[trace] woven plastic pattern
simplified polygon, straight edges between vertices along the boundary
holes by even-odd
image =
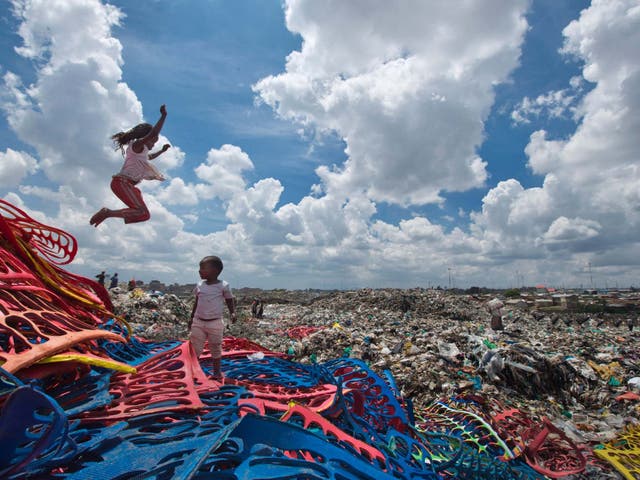
[[[603,448],[594,450],[595,455],[601,459],[608,462],[627,479],[632,480],[637,480],[640,476],[640,425],[629,425],[617,438],[610,442],[604,444]]]
[[[105,462],[88,462],[82,464],[82,469],[61,478],[83,480],[90,478],[150,478],[193,478],[201,464],[210,452],[216,448],[226,436],[232,425],[222,428],[211,429],[205,432],[192,420],[175,421],[166,425],[162,431],[158,427],[158,422],[152,420],[147,424],[141,424],[120,432],[118,438],[124,439],[113,448],[108,442],[91,451],[93,455],[97,454],[105,458]]]
[[[0,366],[0,473],[11,480],[42,478],[271,479],[375,480],[398,479],[538,479],[542,476],[518,459],[506,461],[509,447],[500,444],[501,431],[521,440],[524,457],[539,469],[559,476],[580,467],[568,443],[547,423],[520,422],[505,414],[492,424],[477,403],[460,399],[443,403],[424,413],[423,432],[416,428],[411,402],[403,397],[390,372],[377,375],[363,362],[345,357],[322,364],[304,365],[293,362],[288,355],[271,351],[247,339],[225,338],[223,346],[224,383],[211,380],[204,373],[211,363],[205,354],[198,360],[188,342],[143,342],[114,320],[107,292],[94,282],[65,272],[57,266],[71,262],[78,248],[72,236],[34,221],[17,208],[0,201]],[[295,338],[311,334],[314,327],[298,327],[287,332]]]
[[[0,235],[4,241],[2,247],[14,254],[30,267],[33,271],[50,289],[79,304],[105,313],[113,309],[106,288],[94,281],[71,273],[61,269],[57,266],[67,264],[73,260],[77,251],[77,243],[73,236],[57,228],[45,225],[31,218],[24,212],[10,203],[0,199]]]
[[[452,406],[442,400],[434,402],[426,408],[417,426],[418,430],[445,433],[459,437],[472,446],[480,453],[486,452],[505,460],[512,460],[516,456],[487,421],[479,415],[468,409],[464,410]]]
[[[534,471],[523,462],[517,461],[504,462],[491,455],[478,452],[474,446],[466,443],[462,438],[437,433],[423,432],[417,434],[421,444],[427,447],[433,462],[433,468],[437,471],[441,478],[454,479],[492,480],[496,479],[515,480],[532,480],[542,479],[546,478]]]
[[[468,398],[456,397],[449,399],[442,399],[434,402],[418,415],[417,430],[425,439],[425,443],[430,449],[440,445],[440,450],[431,452],[437,465],[435,469],[457,476],[475,478],[545,478],[519,458],[515,459],[519,451],[515,453],[492,427],[490,420],[483,408],[481,397]],[[428,442],[440,433],[439,441],[434,444]],[[449,448],[443,448],[444,442],[450,442]],[[453,441],[452,436],[459,440]]]
[[[0,363],[4,369],[10,372],[16,372],[45,358],[68,349],[78,344],[98,339],[109,339],[113,341],[123,341],[119,335],[94,328],[96,320],[86,315],[75,315],[64,308],[62,301],[43,289],[7,289],[0,286],[0,310],[3,314],[0,318]],[[0,285],[3,280],[0,274]]]
[[[585,470],[586,460],[579,447],[567,437],[565,433],[553,425],[548,419],[544,418],[540,421],[536,422],[523,413],[516,409],[507,409],[494,415],[493,420],[496,430],[520,439],[524,446],[523,453],[528,465],[537,471],[550,478],[561,478],[568,475],[581,473]]]
[[[345,395],[351,401],[350,409],[353,414],[363,418],[378,431],[384,432],[389,426],[404,432],[407,428],[408,420],[407,413],[396,397],[395,391],[380,377],[367,367],[363,361],[349,358],[341,358],[324,363],[324,367],[340,382]]]
[[[39,462],[37,466],[29,466],[29,472],[23,478],[105,479],[110,478],[193,478],[201,464],[212,450],[216,449],[234,426],[234,421],[220,421],[220,417],[225,414],[233,416],[233,412],[218,410],[218,417],[197,419],[184,412],[149,414],[108,426],[90,425],[85,427],[77,423],[72,424],[69,434],[70,441],[63,447],[59,455]],[[23,477],[18,475],[11,478],[16,480]]]
[[[103,340],[98,341],[99,346],[113,359],[135,366],[148,360],[158,354],[173,349],[182,342],[176,341],[168,341],[158,342],[142,341],[132,335],[118,323],[113,320],[109,320],[99,328],[121,335],[126,341],[126,343]]]
[[[228,359],[223,356],[222,365],[226,377],[236,380],[260,384],[275,384],[282,387],[297,388],[313,387],[334,379],[325,377],[322,370],[313,365],[304,365],[278,357],[269,356],[259,360],[251,360],[245,356]]]
[[[334,441],[352,450],[372,463],[376,463],[383,468],[386,464],[386,457],[377,449],[345,433],[319,414],[314,412],[303,406],[293,404],[289,409],[279,420],[297,424],[307,430],[321,431],[328,441]]]
[[[253,403],[258,411],[262,411],[266,408],[279,412],[286,411],[290,400],[302,404],[316,411],[326,410],[334,403],[337,389],[333,378],[326,370],[315,365],[302,365],[283,358],[280,354],[274,354],[254,343],[242,339],[228,338],[224,343],[238,349],[223,353],[222,368],[225,374],[224,384],[243,386],[255,396],[244,404]],[[209,352],[200,355],[201,369],[210,374],[211,365]],[[259,352],[265,355],[261,360],[251,360],[247,357]]]
[[[87,371],[73,368],[47,376],[42,382],[44,391],[56,400],[69,416],[73,416],[110,405],[114,397],[108,392],[112,373],[101,373],[94,369]]]
[[[59,229],[42,224],[29,217],[26,213],[8,202],[4,200],[0,199],[0,214],[13,229],[23,232],[24,236],[28,237],[31,244],[46,258],[52,263],[61,264],[66,264],[72,261],[77,251],[77,243],[74,237]]]
[[[300,479],[317,480],[324,479],[357,480],[389,480],[396,478],[375,465],[348,450],[327,442],[320,437],[298,426],[267,417],[246,415],[229,434],[226,441],[202,463],[200,474],[194,478],[286,479]],[[425,478],[437,479],[435,474]],[[225,473],[233,474],[225,477]]]
[[[198,366],[197,360],[189,342],[186,342],[172,350],[158,355],[138,367],[137,374],[113,374],[109,390],[113,399],[112,403],[106,407],[83,413],[80,417],[84,420],[107,420],[111,421],[159,411],[191,410],[200,409],[204,407],[198,395],[197,389],[198,385],[210,384]],[[215,388],[212,383],[208,389]]]
[[[0,472],[0,477],[17,472],[51,447],[55,447],[54,455],[64,442],[68,427],[67,418],[64,412],[52,398],[40,391],[28,385],[22,385],[13,391],[4,405],[0,417]]]
[[[0,215],[0,293],[0,365],[9,372],[15,372],[54,354],[68,350],[71,346],[101,338],[121,341],[120,336],[115,333],[97,330],[96,326],[102,322],[102,316],[106,311],[100,299],[92,292],[74,282],[69,283],[57,270],[33,251],[33,236],[27,231],[20,231],[18,227],[23,228],[26,220],[7,220]],[[0,212],[6,213],[7,203],[0,200]],[[57,251],[53,246],[48,246],[47,252]],[[70,255],[76,251],[61,249]],[[24,235],[32,239],[28,241],[24,240]],[[43,248],[42,242],[35,242]]]

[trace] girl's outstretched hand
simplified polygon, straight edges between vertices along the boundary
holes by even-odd
[[[160,108],[160,111],[161,115],[167,115],[166,107],[165,104],[162,104]]]

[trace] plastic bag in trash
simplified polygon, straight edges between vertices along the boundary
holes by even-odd
[[[627,384],[630,389],[640,391],[640,377],[632,377],[634,378],[630,378],[627,382]]]
[[[247,355],[247,358],[252,361],[258,360],[262,360],[264,357],[264,352],[260,351],[258,351],[251,354]]]
[[[440,356],[450,361],[457,361],[463,357],[462,353],[459,349],[455,343],[438,342],[438,348]]]

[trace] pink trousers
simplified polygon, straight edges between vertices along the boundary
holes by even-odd
[[[213,359],[219,359],[222,355],[222,346],[224,326],[223,320],[219,319],[205,322],[196,317],[194,317],[190,334],[190,341],[198,357],[202,353],[206,339],[208,342],[210,351]]]
[[[135,223],[149,220],[150,214],[146,205],[143,199],[141,191],[135,186],[135,182],[121,175],[116,175],[112,177],[111,188],[114,194],[130,208],[118,210],[125,223]]]

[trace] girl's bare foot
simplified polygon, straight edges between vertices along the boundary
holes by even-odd
[[[92,216],[90,220],[90,224],[95,226],[96,227],[105,220],[108,216],[109,210],[106,208],[101,208],[97,213]]]

